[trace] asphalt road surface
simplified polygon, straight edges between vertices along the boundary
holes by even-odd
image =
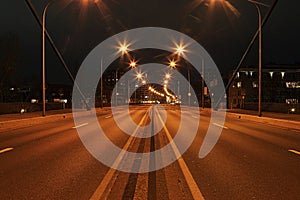
[[[222,126],[223,130],[218,142],[210,153],[203,159],[198,158],[198,154],[210,122],[210,112],[200,112],[200,123],[194,140],[182,157],[165,167],[156,171],[141,173],[133,173],[123,172],[106,166],[93,157],[83,144],[77,133],[77,129],[88,128],[90,123],[74,124],[73,118],[68,118],[41,124],[8,129],[0,132],[0,199],[145,199],[271,199],[300,199],[300,131],[272,126],[262,123],[252,122],[234,118],[226,118],[225,126],[214,124],[216,126]],[[130,108],[130,115],[132,120],[141,127],[151,127],[147,129],[137,128],[131,136],[127,135],[117,126],[115,118],[125,122],[129,117],[120,110],[116,116],[109,112],[96,114],[100,125],[109,140],[116,146],[130,152],[146,153],[161,149],[169,144],[180,128],[180,121],[185,120],[183,126],[190,127],[197,120],[195,108],[186,110],[177,106],[166,106],[164,111],[154,109],[148,106],[136,106]],[[132,161],[132,168],[140,169],[143,157],[139,157],[131,160],[120,154],[115,162],[115,166],[121,165],[125,162]],[[177,155],[178,149],[176,145],[172,145],[169,151],[170,155]],[[180,112],[189,112],[189,119],[184,119]],[[163,127],[155,134],[153,130],[159,126]],[[133,137],[138,134],[152,137]],[[167,120],[164,124],[164,115]]]

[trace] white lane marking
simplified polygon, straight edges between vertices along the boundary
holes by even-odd
[[[177,160],[185,178],[189,188],[192,195],[195,200],[204,200],[204,198],[199,188],[187,166],[182,156],[180,156]],[[174,152],[177,157],[181,154],[180,153],[176,145],[173,141],[173,139],[171,135],[161,117],[159,113],[157,112],[158,117],[160,121],[163,125],[166,135],[172,147]]]
[[[111,115],[107,116],[106,115],[105,119],[111,118],[113,116]]]
[[[213,123],[213,125],[226,129],[230,129],[228,127],[220,125],[216,123]]]
[[[298,155],[300,155],[300,152],[295,150],[290,149],[287,151],[294,153]]]
[[[7,152],[13,150],[13,148],[4,148],[6,149],[0,150],[0,154],[1,153]]]
[[[86,123],[76,126],[72,127],[73,129],[77,128],[88,125],[88,123]]]
[[[109,194],[110,193],[106,191],[110,191],[114,185],[115,180],[116,182],[117,177],[116,173],[117,171],[115,168],[119,165],[124,157],[125,152],[128,151],[129,148],[134,139],[137,134],[138,130],[142,125],[148,113],[148,111],[147,111],[141,120],[131,136],[123,147],[123,151],[119,154],[112,166],[106,174],[99,185],[96,190],[93,194],[90,199],[91,200],[107,199]]]

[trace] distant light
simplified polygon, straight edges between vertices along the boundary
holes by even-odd
[[[130,62],[130,67],[132,68],[136,68],[137,64],[137,62],[133,60]]]
[[[182,41],[178,42],[179,41],[173,41],[173,42],[175,46],[176,47],[172,48],[174,50],[174,54],[177,54],[179,56],[185,56],[185,53],[189,52],[186,50],[188,45],[190,44],[186,44]]]
[[[120,47],[120,51],[123,53],[126,53],[127,51],[127,46],[123,45]]]
[[[61,99],[60,102],[63,103],[67,103],[67,99]]]
[[[166,75],[165,73],[165,78],[168,79],[172,78],[171,77],[171,76],[168,72]]]
[[[184,47],[182,46],[178,46],[175,53],[179,55],[183,54],[185,51]]]
[[[31,99],[31,103],[38,103],[38,100],[36,99]]]
[[[176,64],[177,65],[175,61],[173,60],[169,62],[169,67],[174,68],[176,68]]]
[[[14,91],[16,89],[12,87],[11,89],[10,87],[10,91]]]
[[[119,42],[119,46],[116,48],[118,49],[118,53],[121,53],[122,55],[127,54],[130,49],[129,48],[130,44],[125,41],[123,43]]]
[[[141,74],[143,73],[139,73],[135,76],[139,79],[141,79],[143,75]]]

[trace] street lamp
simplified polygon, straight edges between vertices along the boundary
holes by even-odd
[[[130,102],[130,83],[128,78],[127,83],[127,100],[129,104]],[[137,66],[137,61],[136,61],[133,59],[132,59],[129,64],[129,66],[131,69],[135,69]]]
[[[171,74],[170,73],[166,73],[165,76],[166,79],[170,79],[171,78]]]
[[[258,24],[259,42],[259,58],[258,75],[259,73],[258,82],[258,116],[260,117],[262,116],[261,107],[261,102],[262,84],[262,26],[261,11],[259,5],[260,5],[264,6],[269,7],[269,6],[260,2],[255,1],[251,0],[248,0],[248,2],[253,3],[255,6],[257,10],[258,16]]]
[[[175,60],[169,60],[169,67],[173,69],[176,68],[177,64]]]
[[[186,52],[185,46],[181,44],[182,45],[176,45],[175,54],[179,56],[182,55]],[[190,107],[191,101],[191,90],[190,75],[190,70],[188,67],[188,84],[189,82],[188,89],[188,104]]]
[[[46,12],[48,8],[53,1],[54,0],[50,0],[46,5],[43,11],[42,22],[42,99],[43,105],[42,112],[42,116],[46,116],[46,94],[45,77],[45,26]]]
[[[42,16],[42,101],[43,105],[42,112],[42,116],[46,116],[46,90],[45,69],[45,35],[46,29],[45,31],[46,21],[46,13],[48,9],[48,8],[54,1],[55,0],[50,0],[46,5],[44,8]],[[70,72],[68,72],[72,79],[74,82],[74,80]],[[55,50],[57,54],[58,52],[58,51],[55,46]],[[64,65],[66,64],[63,61]],[[75,83],[74,83],[75,85],[77,84]],[[88,1],[90,0],[85,0]],[[60,54],[59,56],[61,57]],[[54,45],[53,43],[52,45]],[[49,35],[48,36],[49,38]]]

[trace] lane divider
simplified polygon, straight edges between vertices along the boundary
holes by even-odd
[[[77,126],[71,127],[74,129],[88,125],[88,123],[85,123]]]
[[[13,148],[4,148],[6,149],[0,150],[0,154],[1,153],[7,152],[13,150]]]
[[[300,155],[300,152],[292,149],[289,149],[288,151],[298,155]]]
[[[204,198],[199,188],[187,166],[181,155],[177,160],[185,178],[189,188],[192,195],[195,200],[204,200]],[[177,158],[179,154],[180,156],[180,153],[175,143],[171,141],[173,140],[173,139],[165,124],[160,115],[156,110],[156,112],[158,117],[160,121],[163,125],[164,130],[169,141],[171,145],[176,156]]]
[[[230,129],[228,127],[220,125],[216,123],[213,123],[213,125],[220,127],[224,129]]]

